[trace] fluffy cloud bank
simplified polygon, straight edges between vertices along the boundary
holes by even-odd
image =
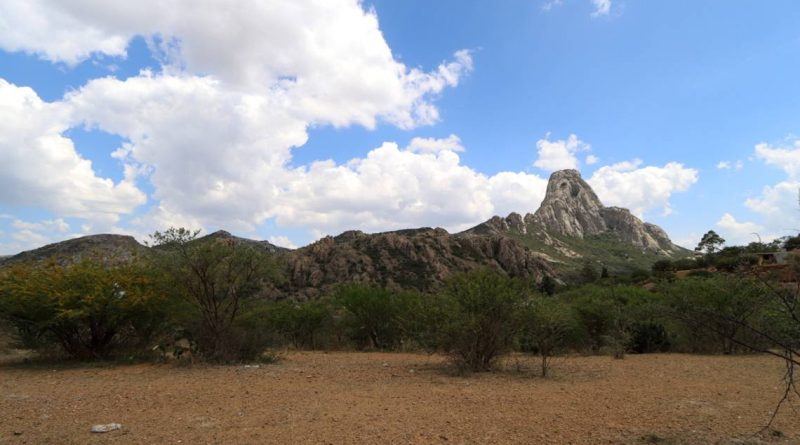
[[[43,59],[72,66],[96,57],[124,57],[132,37],[145,37],[162,66],[126,79],[111,77],[93,79],[56,102],[43,102],[33,90],[0,81],[0,204],[36,206],[61,217],[83,218],[82,230],[128,230],[141,233],[171,225],[251,231],[272,217],[279,226],[305,228],[319,234],[354,228],[374,231],[434,224],[460,231],[493,215],[536,210],[544,195],[546,178],[523,172],[500,172],[489,176],[461,163],[463,144],[456,134],[441,138],[412,138],[406,148],[389,141],[358,158],[340,164],[324,159],[299,168],[291,166],[292,150],[307,143],[309,127],[322,125],[375,127],[381,121],[406,130],[438,121],[436,99],[445,89],[456,87],[473,68],[471,52],[462,49],[429,71],[407,66],[394,57],[380,30],[376,14],[356,0],[240,1],[235,6],[212,0],[157,1],[35,0],[0,4],[0,49],[36,54]],[[606,203],[629,206],[639,214],[655,207],[668,208],[670,194],[685,190],[696,178],[696,172],[674,163],[663,167],[641,167],[637,164],[627,169],[620,165],[600,168],[590,180]],[[125,142],[112,153],[125,169],[124,179],[116,182],[97,176],[90,162],[79,155],[65,132],[71,128],[98,129],[121,137]],[[536,166],[547,171],[579,167],[578,157],[591,148],[572,134],[566,140],[539,140]],[[63,233],[58,226],[15,227],[19,235],[27,229],[29,242],[43,241],[35,233]],[[116,225],[122,216],[139,212],[149,198],[137,184],[150,184],[150,207],[123,229]],[[274,237],[274,242],[292,246],[290,239]],[[586,164],[597,163],[597,157],[588,155]]]
[[[746,243],[754,241],[755,233],[765,240],[788,235],[792,235],[800,232],[800,221],[798,221],[798,214],[800,191],[800,139],[790,139],[779,145],[760,143],[754,147],[754,157],[765,164],[782,170],[787,175],[785,179],[774,184],[763,187],[760,194],[746,199],[745,207],[759,217],[759,223],[748,221],[737,221],[733,215],[726,213],[717,224],[722,235],[735,242]]]
[[[472,68],[472,57],[466,49],[455,52],[453,59],[428,72],[399,63],[382,36],[375,13],[354,0],[310,1],[242,1],[235,7],[215,1],[139,2],[72,0],[61,1],[35,0],[26,3],[0,2],[0,27],[9,31],[0,34],[0,49],[34,53],[47,60],[74,65],[96,55],[124,56],[130,39],[143,35],[163,62],[160,69],[123,80],[111,77],[94,79],[56,103],[43,103],[31,90],[0,83],[4,99],[0,104],[10,130],[30,120],[40,125],[13,131],[7,141],[35,162],[36,170],[20,178],[21,157],[9,146],[1,145],[6,185],[2,203],[37,205],[56,213],[95,219],[99,215],[113,221],[145,202],[145,195],[133,185],[137,175],[151,181],[157,206],[139,222],[145,224],[185,223],[224,226],[247,231],[277,212],[287,185],[306,173],[288,168],[292,148],[305,144],[311,125],[361,125],[371,129],[380,120],[405,129],[437,122],[439,113],[432,101],[447,87],[454,87]],[[95,176],[89,162],[80,158],[63,132],[70,128],[84,126],[118,135],[128,141],[113,154],[126,166],[126,180],[118,184]],[[455,150],[461,145],[456,136],[440,141],[419,139],[411,142],[417,151]],[[84,194],[67,185],[83,184]],[[10,93],[26,97],[5,99]],[[64,165],[68,158],[75,166]]]
[[[118,183],[96,176],[89,160],[83,158],[76,152],[73,142],[62,134],[70,127],[71,110],[62,103],[46,103],[30,88],[16,86],[0,78],[0,203],[18,206],[42,207],[64,216],[83,217],[108,223],[114,223],[121,213],[128,213],[146,201],[146,195],[134,185],[131,174]]]
[[[674,193],[687,191],[698,179],[698,171],[676,162],[670,162],[662,167],[652,166],[641,167],[642,160],[636,160],[601,167],[593,173],[587,182],[591,185],[605,205],[627,207],[634,214],[642,218],[646,211],[659,208],[665,216],[672,212],[669,200]]]
[[[578,169],[579,164],[578,157],[578,152],[591,151],[591,146],[579,139],[576,135],[572,134],[565,140],[560,140],[550,141],[549,134],[546,138],[538,140],[536,144],[537,148],[538,157],[533,166],[549,172],[565,169]],[[593,157],[588,159],[587,164],[591,164],[597,159]]]
[[[429,72],[407,67],[395,59],[379,28],[378,19],[374,11],[364,9],[358,0],[301,1],[243,0],[233,5],[215,0],[140,1],[60,0],[32,0],[24,2],[0,2],[0,48],[10,51],[27,51],[50,61],[76,64],[94,55],[124,56],[129,42],[134,36],[144,36],[160,57],[167,71],[208,74],[229,88],[254,94],[275,94],[285,101],[285,106],[304,120],[342,126],[354,123],[370,127],[380,118],[404,128],[433,123],[438,119],[438,113],[427,97],[459,83],[459,78],[473,66],[470,54],[463,50],[456,52],[454,59]]]
[[[354,159],[344,165],[337,165],[331,161],[316,162],[300,171],[286,187],[286,192],[282,197],[283,206],[276,214],[278,223],[287,226],[307,226],[326,229],[329,233],[355,227],[367,230],[397,229],[424,225],[445,227],[451,230],[462,230],[495,214],[506,214],[519,209],[535,210],[543,200],[547,180],[538,176],[524,173],[501,172],[493,176],[487,176],[461,164],[458,154],[452,149],[444,149],[433,152],[417,152],[412,141],[412,146],[401,150],[396,143],[387,143],[369,152],[365,158]],[[448,140],[440,140],[436,145],[446,145]]]

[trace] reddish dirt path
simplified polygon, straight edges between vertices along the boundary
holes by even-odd
[[[288,353],[280,363],[257,368],[154,365],[58,369],[0,366],[0,444],[91,443],[320,443],[554,443],[595,444],[599,443],[762,443],[756,439],[741,442],[765,423],[781,392],[782,363],[769,357],[719,357],[676,355],[628,356],[624,361],[602,357],[573,357],[556,362],[552,379],[535,378],[536,361],[523,359],[522,363],[529,371],[520,373],[510,371],[460,377],[448,374],[440,357],[413,354],[363,353]],[[774,427],[785,435],[775,442],[800,443],[800,415],[789,407],[781,413]],[[90,434],[92,424],[118,422],[124,429],[106,434]],[[514,359],[506,367],[514,368]]]

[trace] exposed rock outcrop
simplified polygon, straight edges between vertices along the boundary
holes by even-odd
[[[581,177],[579,172],[575,170],[561,170],[553,173],[549,180],[545,197],[540,207],[533,215],[532,222],[552,234],[571,236],[580,238],[601,233],[607,231],[607,225],[601,213],[603,207],[599,199],[592,189]]]
[[[358,282],[396,288],[434,289],[452,274],[484,266],[504,271],[513,276],[540,278],[545,274],[553,275],[553,271],[543,257],[528,249],[518,242],[505,236],[468,234],[453,235],[441,228],[431,229],[426,228],[373,234],[367,234],[356,231],[346,232],[336,237],[326,237],[310,245],[292,252],[286,256],[288,267],[288,292],[310,298],[323,294],[337,284],[345,282]]]

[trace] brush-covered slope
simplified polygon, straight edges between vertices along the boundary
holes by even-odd
[[[43,261],[53,259],[63,264],[74,263],[91,256],[102,261],[119,262],[125,262],[137,257],[147,255],[148,251],[147,247],[139,243],[132,236],[109,234],[100,234],[81,237],[50,244],[42,247],[0,259],[0,265],[7,265],[19,263]]]

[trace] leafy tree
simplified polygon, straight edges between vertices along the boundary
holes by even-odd
[[[267,318],[274,329],[291,341],[296,348],[317,349],[320,345],[320,334],[332,318],[332,312],[329,302],[325,300],[319,300],[307,302],[297,302],[288,300],[272,304],[267,309]]]
[[[393,349],[399,347],[402,342],[404,334],[404,323],[410,313],[409,309],[417,298],[417,293],[406,291],[395,291],[359,284],[350,284],[339,287],[334,295],[334,301],[344,309],[343,322],[348,335],[358,348]]]
[[[709,230],[706,234],[704,234],[697,246],[694,250],[698,252],[704,252],[708,254],[712,254],[718,250],[726,241],[721,237],[713,230]]]
[[[726,354],[731,354],[740,350],[743,343],[756,341],[749,326],[762,325],[764,311],[768,302],[768,295],[762,283],[749,278],[742,278],[729,275],[713,275],[707,278],[692,277],[663,284],[661,290],[666,299],[666,303],[674,316],[684,323],[695,345],[692,349],[699,350],[721,351]]]
[[[162,275],[165,292],[173,293],[188,304],[197,320],[189,329],[197,345],[198,351],[204,358],[213,361],[228,361],[246,358],[242,351],[252,352],[259,348],[243,343],[248,337],[237,328],[237,319],[241,314],[243,303],[257,296],[267,281],[278,282],[282,277],[277,263],[273,257],[255,248],[232,239],[218,238],[196,238],[198,233],[180,228],[171,228],[164,232],[156,232],[150,236],[158,254],[156,258],[157,269]]]
[[[675,270],[693,270],[705,267],[706,266],[704,262],[695,259],[689,258],[684,258],[676,260],[671,263]]]
[[[792,237],[790,237],[784,241],[783,246],[784,249],[788,251],[794,250],[796,249],[800,249],[800,235]]]
[[[577,300],[574,304],[576,314],[580,327],[583,331],[589,347],[592,353],[599,353],[602,346],[605,345],[616,324],[617,311],[615,306],[615,302],[601,293],[588,293]]]
[[[71,265],[60,265],[53,261],[45,264],[16,265],[5,271],[0,278],[0,317],[13,327],[25,346],[39,349],[57,345],[71,357],[81,359],[104,359],[123,349],[140,348],[140,352],[151,338],[162,327],[165,318],[163,297],[155,291],[144,268],[138,263],[110,266],[92,257]]]
[[[650,321],[639,320],[632,323],[630,334],[630,342],[628,347],[632,352],[641,353],[668,352],[672,344],[665,326],[661,323]]]
[[[538,298],[531,301],[522,312],[522,340],[525,349],[537,352],[541,358],[541,377],[546,377],[550,368],[552,358],[560,352],[567,344],[575,329],[575,319],[569,305],[559,300]]]
[[[526,285],[520,281],[488,269],[479,269],[474,271],[453,276],[446,284],[441,294],[440,301],[443,317],[438,333],[438,342],[439,348],[450,355],[455,363],[462,369],[474,371],[485,371],[490,369],[497,358],[509,351],[512,346],[519,327],[519,312],[527,296]]]
[[[652,273],[655,278],[664,279],[670,279],[674,278],[674,271],[677,269],[673,262],[667,259],[661,259],[652,264]]]
[[[637,268],[631,271],[629,278],[630,282],[637,283],[644,281],[650,278],[650,272],[644,269]]]
[[[633,326],[634,322],[652,319],[656,304],[656,296],[641,287],[620,285],[610,286],[587,285],[572,290],[562,295],[565,300],[571,302],[576,316],[578,328],[581,332],[585,343],[592,353],[598,353],[604,348],[610,348],[616,357],[622,358],[630,345]]]

